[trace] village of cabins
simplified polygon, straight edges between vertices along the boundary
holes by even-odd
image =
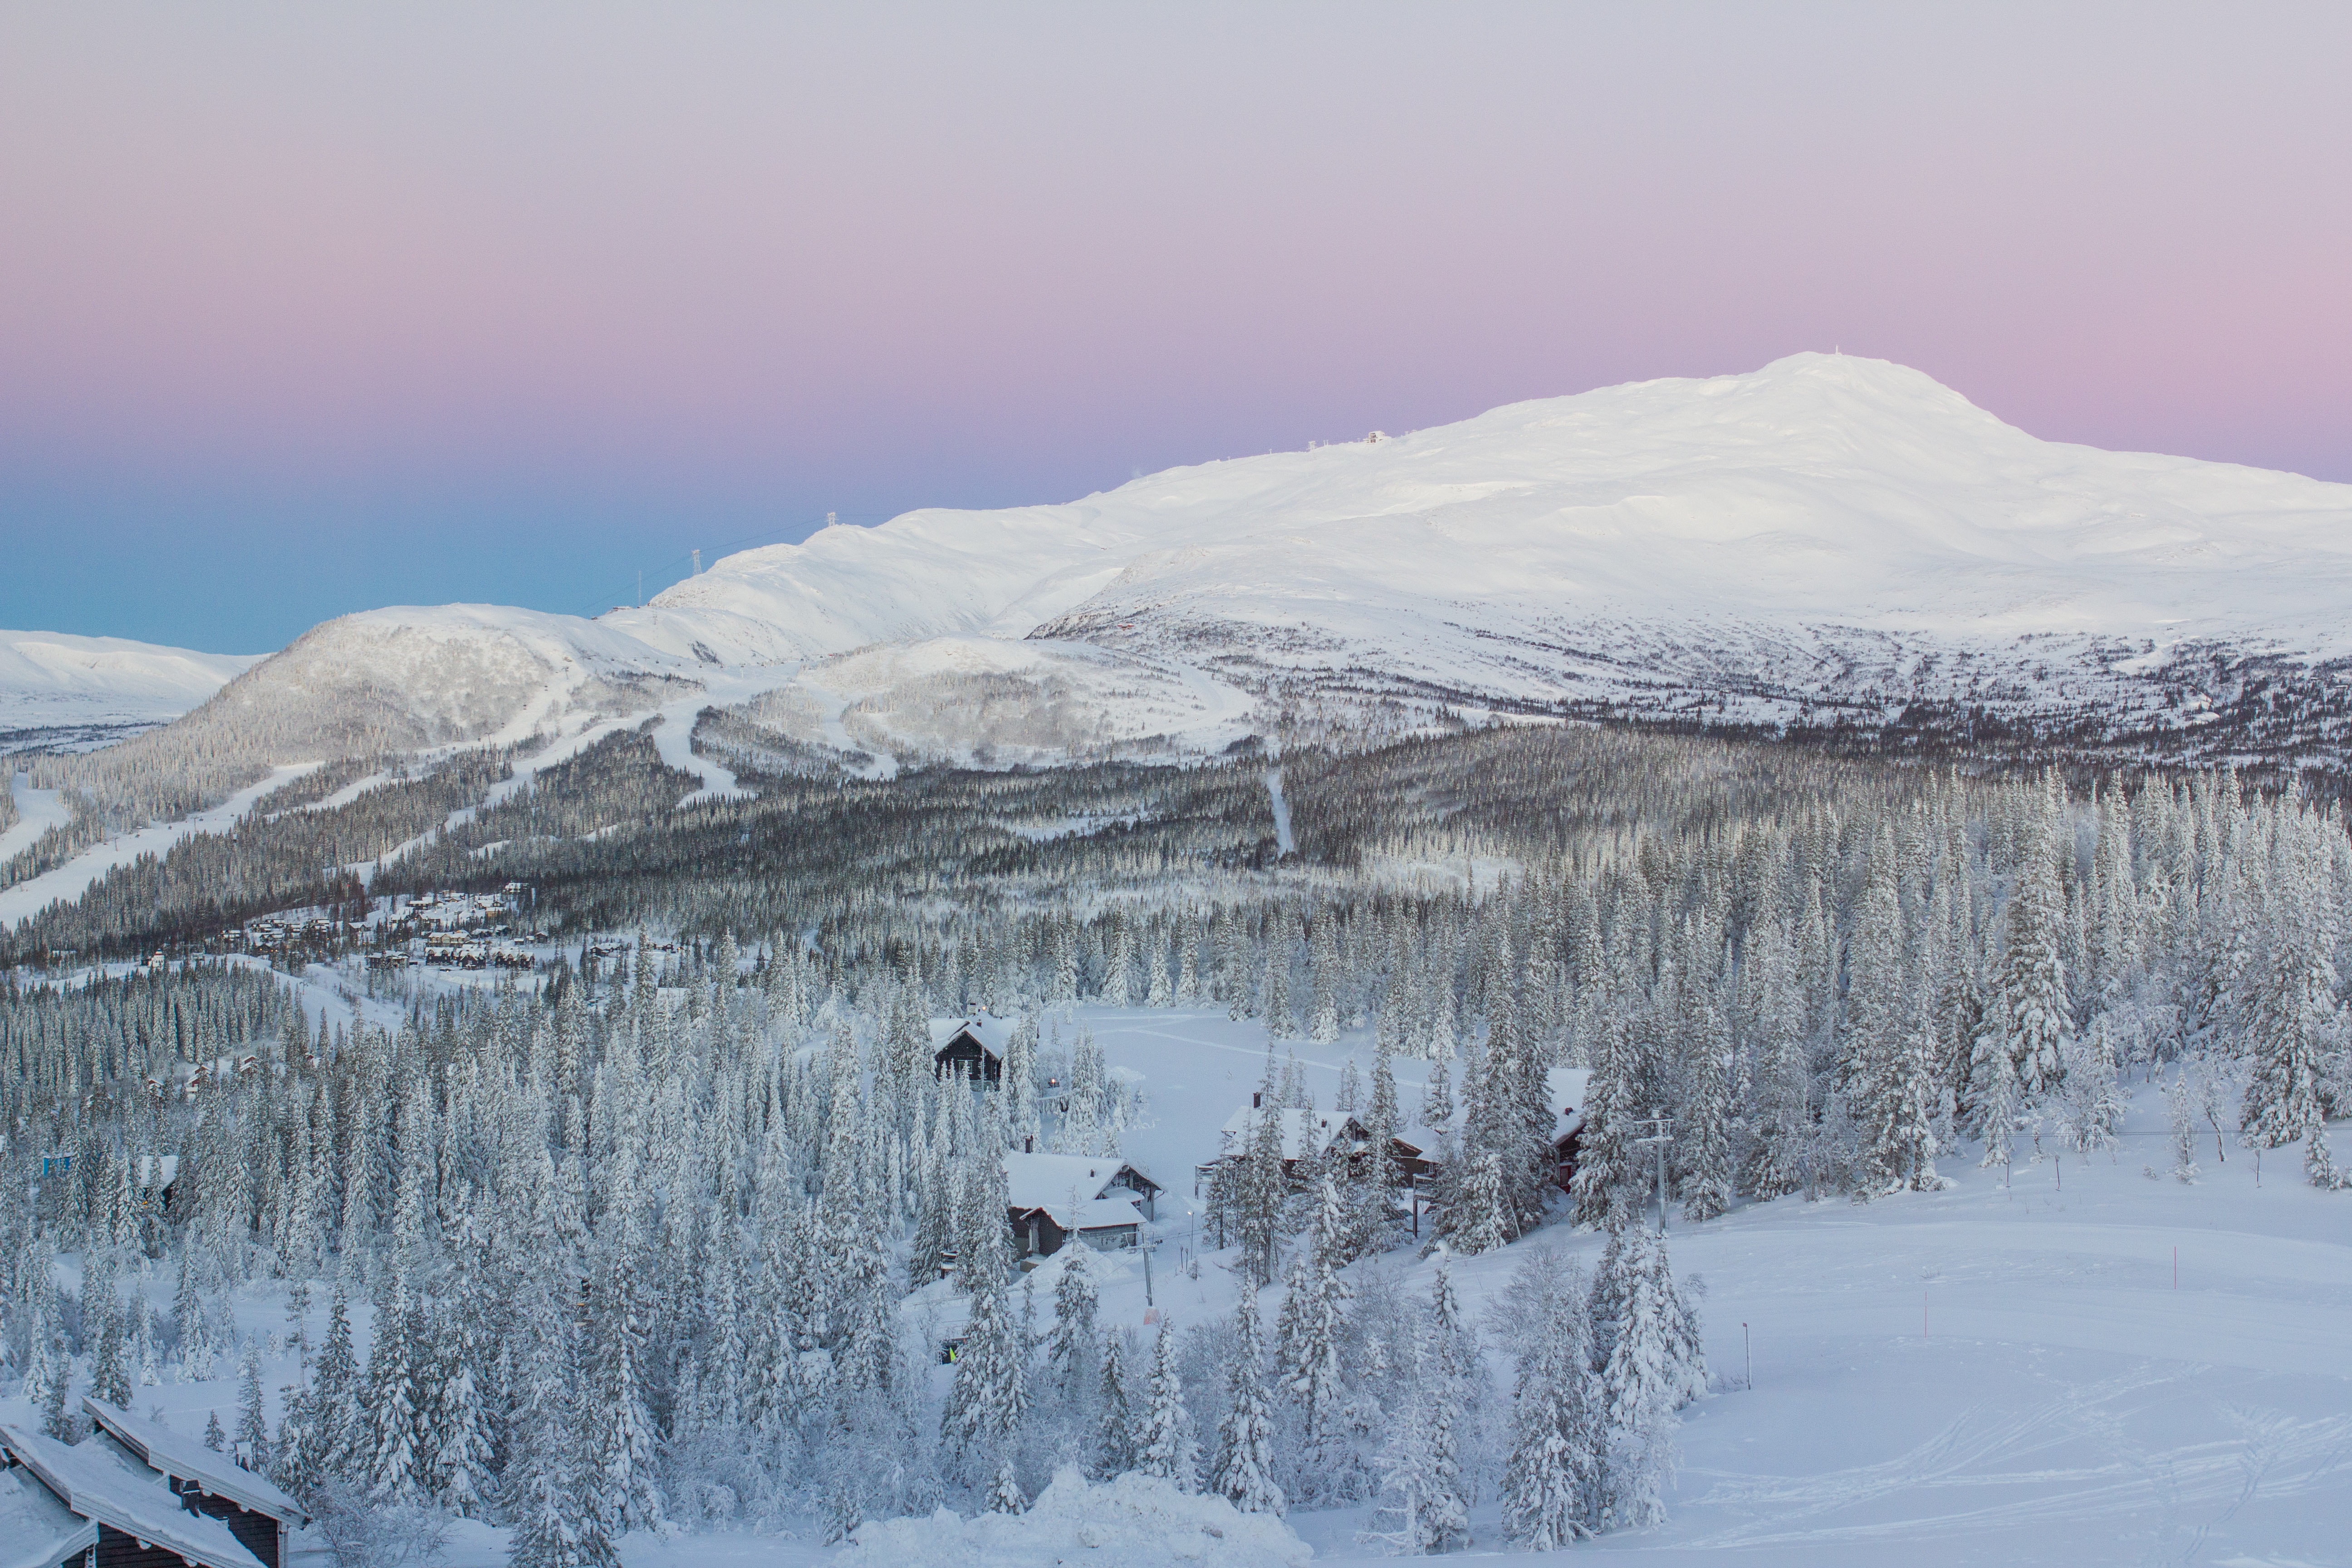
[[[1005,1154],[1006,1194],[1013,1254],[1025,1269],[1074,1239],[1098,1251],[1141,1246],[1164,1187],[1137,1165],[1117,1158],[1035,1152],[1034,1148]],[[1278,1110],[1280,1161],[1286,1181],[1302,1185],[1307,1168],[1334,1153],[1354,1177],[1370,1152],[1370,1134],[1353,1113],[1339,1110],[1310,1111],[1294,1108]],[[982,1090],[1001,1083],[1005,1053],[1020,1020],[983,1016],[931,1020],[935,1070],[941,1077],[962,1078]],[[1548,1080],[1557,1116],[1551,1140],[1556,1181],[1565,1192],[1573,1174],[1588,1069],[1552,1068]],[[1391,1153],[1417,1228],[1424,1185],[1436,1171],[1446,1131],[1415,1122],[1392,1139]],[[1192,1171],[1197,1197],[1221,1163],[1240,1159],[1252,1144],[1264,1092],[1255,1091],[1218,1128],[1218,1147]]]
[[[82,1401],[93,1434],[73,1447],[16,1426],[0,1426],[0,1530],[5,1532],[6,1562],[28,1568],[286,1568],[287,1531],[308,1522],[299,1503],[236,1459],[94,1399]],[[1036,1152],[1034,1148],[1004,1155],[1007,1220],[1015,1257],[1025,1269],[1074,1241],[1098,1251],[1146,1246],[1164,1186],[1135,1163],[1118,1157]],[[1280,1162],[1286,1180],[1299,1185],[1316,1163],[1334,1154],[1355,1174],[1370,1153],[1370,1134],[1351,1112],[1278,1108]],[[935,1071],[983,1093],[1001,1087],[1006,1051],[1020,1020],[986,1016],[930,1021]],[[1564,1190],[1573,1173],[1587,1072],[1556,1068],[1549,1076],[1557,1118],[1552,1144],[1557,1179]],[[1447,1131],[1414,1122],[1393,1140],[1391,1153],[1417,1220]],[[1267,1109],[1255,1091],[1217,1130],[1217,1146],[1192,1172],[1196,1196],[1222,1163],[1244,1157]],[[168,1207],[177,1162],[141,1173]]]

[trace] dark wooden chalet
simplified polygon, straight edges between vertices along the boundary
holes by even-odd
[[[978,1083],[1001,1083],[1003,1056],[1015,1026],[1014,1021],[988,1017],[932,1020],[929,1025],[934,1047],[935,1077],[958,1077]]]
[[[82,1524],[79,1552],[60,1563],[64,1568],[280,1568],[284,1557],[276,1552],[268,1565],[223,1521],[192,1508],[164,1484],[164,1478],[102,1435],[71,1447],[15,1426],[0,1426],[0,1450],[13,1472],[20,1468]]]
[[[1100,1251],[1140,1246],[1142,1223],[1147,1216],[1156,1217],[1156,1199],[1162,1187],[1132,1163],[1110,1157],[1023,1152],[1004,1155],[1009,1223],[1018,1258],[1048,1257],[1074,1238]]]
[[[268,1568],[285,1568],[287,1534],[309,1521],[299,1503],[273,1483],[193,1439],[150,1422],[136,1421],[123,1409],[87,1397],[82,1406],[98,1426],[92,1443],[110,1442],[162,1477],[167,1489],[190,1511],[218,1520]]]
[[[1548,1086],[1555,1105],[1559,1106],[1551,1140],[1555,1181],[1562,1192],[1570,1191],[1577,1163],[1591,1076],[1589,1069],[1554,1068],[1548,1073]]]
[[[1306,1179],[1307,1169],[1328,1150],[1337,1149],[1350,1178],[1360,1178],[1372,1149],[1372,1135],[1353,1113],[1332,1111],[1311,1112],[1294,1108],[1269,1111],[1262,1106],[1262,1093],[1253,1092],[1250,1104],[1238,1109],[1221,1128],[1219,1159],[1199,1168],[1195,1174],[1206,1178],[1219,1163],[1241,1159],[1248,1153],[1261,1117],[1270,1114],[1278,1118],[1281,1164],[1285,1176],[1296,1183]],[[1390,1154],[1408,1181],[1417,1181],[1433,1169],[1423,1145],[1398,1135],[1391,1139]]]

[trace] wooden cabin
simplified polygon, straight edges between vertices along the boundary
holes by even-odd
[[[1332,1110],[1311,1112],[1291,1107],[1270,1113],[1280,1117],[1280,1160],[1285,1177],[1295,1183],[1306,1181],[1307,1168],[1336,1144],[1350,1179],[1360,1177],[1372,1149],[1372,1135],[1354,1113]],[[1259,1118],[1269,1113],[1262,1105],[1263,1092],[1253,1092],[1249,1105],[1239,1108],[1221,1127],[1219,1158],[1198,1172],[1204,1177],[1220,1163],[1245,1158],[1255,1137]],[[1391,1139],[1390,1153],[1409,1181],[1417,1181],[1433,1169],[1423,1144],[1398,1135]]]
[[[272,1539],[272,1555],[267,1564],[225,1521],[193,1506],[155,1470],[103,1434],[73,1447],[15,1426],[0,1426],[0,1451],[12,1476],[30,1477],[75,1521],[56,1568],[282,1568],[286,1557]],[[48,1546],[58,1544],[56,1508],[35,1509],[36,1528],[46,1519],[47,1538],[37,1542],[41,1556],[14,1554],[27,1542],[7,1541],[11,1562],[47,1564]],[[21,1478],[10,1485],[18,1500],[31,1500]]]
[[[195,1440],[150,1422],[138,1421],[119,1408],[86,1396],[82,1406],[98,1428],[88,1446],[109,1443],[162,1477],[166,1489],[190,1512],[219,1521],[267,1568],[286,1568],[288,1533],[308,1522],[308,1517],[298,1502],[270,1481]]]
[[[1579,1068],[1551,1068],[1548,1074],[1548,1085],[1553,1104],[1559,1107],[1550,1142],[1556,1183],[1561,1191],[1570,1192],[1584,1123],[1584,1109],[1589,1094],[1591,1071]]]
[[[1051,1256],[1074,1239],[1099,1252],[1139,1247],[1142,1217],[1134,1199],[1113,1199],[1008,1208],[1008,1219],[1013,1234],[1016,1258],[1024,1260]]]
[[[1156,1199],[1162,1187],[1132,1163],[1108,1157],[1014,1152],[1004,1156],[1009,1221],[1017,1258],[1049,1257],[1074,1238],[1097,1250],[1117,1250],[1141,1245],[1140,1226],[1146,1217],[1156,1217]]]
[[[1001,1083],[1003,1058],[1017,1021],[984,1016],[971,1018],[930,1020],[930,1026],[936,1078],[960,1077],[977,1083],[996,1084]]]

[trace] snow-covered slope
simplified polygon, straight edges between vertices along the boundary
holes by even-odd
[[[1072,503],[983,512],[929,510],[731,556],[639,608],[589,620],[480,606],[373,611],[324,626],[228,689],[235,702],[268,709],[353,696],[436,742],[562,728],[701,693],[721,706],[772,692],[747,717],[798,746],[1004,761],[1220,746],[1253,730],[1328,716],[1353,729],[1423,721],[1438,707],[1774,723],[1841,721],[1951,731],[1991,720],[2030,731],[2177,746],[2203,725],[2232,745],[2325,752],[2341,742],[2327,711],[2352,644],[2352,487],[2252,468],[2046,443],[2005,425],[1916,371],[1877,361],[1802,353],[1744,375],[1646,383],[1513,405],[1411,436],[1175,468]]]
[[[44,632],[0,631],[0,733],[27,731],[67,731],[164,723],[194,708],[236,676],[258,662],[262,656],[214,655],[122,639]]]

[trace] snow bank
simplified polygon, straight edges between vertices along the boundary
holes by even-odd
[[[1024,1516],[984,1515],[967,1521],[944,1509],[925,1519],[903,1519],[863,1525],[837,1563],[841,1568],[1033,1568],[1050,1563],[1097,1563],[1126,1568],[1295,1568],[1310,1561],[1314,1552],[1278,1519],[1239,1512],[1223,1498],[1183,1494],[1164,1479],[1128,1474],[1106,1485],[1091,1485],[1076,1469],[1065,1468]]]

